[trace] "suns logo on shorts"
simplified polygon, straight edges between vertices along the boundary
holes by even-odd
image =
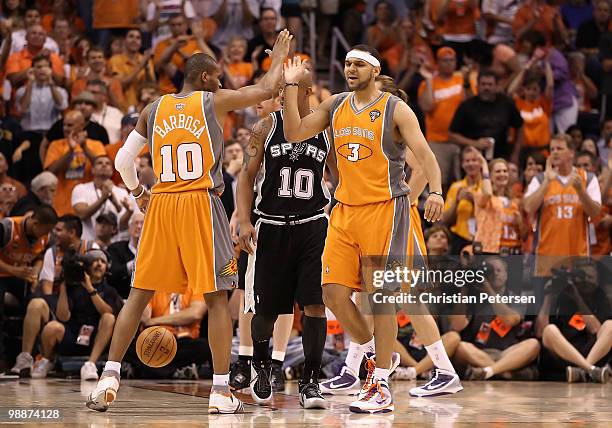
[[[219,275],[222,276],[230,276],[237,275],[238,271],[237,259],[234,257],[225,265],[221,268]]]
[[[369,115],[372,123],[373,122],[377,119],[377,118],[381,116],[381,112],[377,109],[370,111]]]
[[[184,109],[186,105],[185,103],[179,103],[175,105],[176,109],[180,111]]]

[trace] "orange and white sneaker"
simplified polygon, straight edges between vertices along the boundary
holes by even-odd
[[[349,411],[356,413],[363,413],[372,414],[394,412],[394,404],[390,388],[387,381],[381,379],[373,378],[369,386],[367,393],[360,399],[351,403],[349,407]]]
[[[244,413],[244,404],[230,392],[229,388],[215,388],[213,385],[209,399],[208,414],[229,414]]]
[[[370,388],[372,384],[372,380],[376,366],[375,357],[377,356],[373,353],[366,353],[365,367],[367,371],[367,376],[364,384],[361,389],[357,398],[361,399],[369,393]],[[400,364],[400,356],[398,352],[393,352],[392,356],[391,365],[389,372],[389,376],[391,376]]]
[[[108,370],[104,371],[93,392],[91,392],[87,399],[86,406],[90,409],[101,412],[105,412],[116,398],[120,380],[120,373],[113,371]]]

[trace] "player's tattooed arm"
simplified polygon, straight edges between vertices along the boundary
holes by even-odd
[[[237,192],[237,211],[239,226],[239,242],[241,249],[252,255],[253,250],[250,242],[256,243],[257,235],[255,230],[250,221],[254,192],[253,187],[262,162],[263,161],[265,141],[272,127],[272,120],[271,116],[267,116],[256,123],[253,127],[249,141],[243,155],[243,166],[238,175]]]

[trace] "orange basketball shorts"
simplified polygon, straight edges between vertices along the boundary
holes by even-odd
[[[189,192],[153,194],[148,207],[138,250],[131,287],[149,290],[183,293],[188,287],[192,289],[194,294],[201,294],[234,288],[237,284],[237,265],[230,236],[228,220],[219,197],[214,193],[198,191]]]
[[[366,291],[369,283],[365,276],[370,266],[382,263],[388,269],[392,259],[399,260],[403,266],[410,268],[424,261],[425,247],[417,208],[411,208],[408,196],[401,196],[387,201],[358,206],[351,206],[339,203],[332,210],[323,256],[322,284],[339,284],[358,290]],[[416,263],[415,257],[421,260]]]

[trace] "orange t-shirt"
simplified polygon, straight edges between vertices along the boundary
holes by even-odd
[[[6,75],[21,72],[32,67],[32,59],[37,55],[32,53],[26,48],[18,52],[11,54],[8,59],[6,65]],[[64,76],[64,63],[58,55],[54,53],[50,53],[51,68],[54,73],[60,76]]]
[[[531,30],[535,30],[541,32],[546,38],[548,44],[552,44],[552,35],[554,31],[554,23],[555,17],[558,13],[557,8],[548,5],[539,6],[541,11],[539,17],[531,28]],[[529,3],[525,3],[520,7],[515,16],[512,25],[512,29],[513,33],[516,37],[521,29],[534,19],[534,9],[535,5]],[[559,19],[559,25],[563,27],[563,21]],[[518,44],[518,37],[516,43]]]
[[[140,64],[142,60],[142,54],[140,54],[133,60],[129,58],[126,54],[120,54],[118,55],[113,55],[108,62],[108,68],[111,74],[119,79],[126,77],[131,74]],[[138,106],[138,101],[137,95],[138,93],[138,86],[149,78],[153,78],[155,77],[153,65],[150,60],[146,68],[149,70],[141,69],[140,71],[132,82],[123,92],[125,97],[126,106]]]
[[[12,226],[10,239],[4,248],[0,248],[0,258],[3,262],[13,266],[20,266],[29,265],[44,252],[48,242],[48,235],[38,238],[35,242],[30,242],[25,232],[25,217],[9,217]],[[9,277],[9,273],[0,272],[0,277]]]
[[[518,221],[521,214],[518,201],[516,200],[510,200],[503,204],[503,209],[501,225],[502,226],[500,243],[500,247],[513,248],[520,247],[522,242]]]
[[[114,165],[114,163],[118,152],[125,142],[120,141],[115,143],[111,144],[105,146],[106,154],[112,161]],[[111,178],[114,183],[118,185],[123,184],[123,181],[118,171],[114,169],[112,178]],[[139,157],[149,153],[149,146],[147,143],[143,148],[139,154]]]
[[[53,25],[55,17],[54,13],[49,13],[42,16],[41,23],[47,34],[51,34],[53,30]],[[70,24],[80,33],[86,32],[86,27],[84,22],[79,16],[75,16],[70,19]]]
[[[433,69],[435,63],[433,53],[429,45],[420,37],[414,37],[412,48],[409,53],[411,57],[415,55],[419,55],[424,58],[424,66],[429,69]],[[394,75],[400,72],[400,63],[405,51],[404,45],[397,43],[391,48],[380,54]]]
[[[192,288],[187,288],[184,294],[156,291],[149,304],[151,308],[151,318],[169,315],[187,309],[195,301],[200,301],[204,302],[204,297],[200,294],[193,294]],[[194,321],[191,325],[178,326],[162,325],[174,334],[178,338],[188,337],[192,339],[198,339],[200,332],[200,321]]]
[[[245,86],[251,79],[253,75],[253,67],[251,63],[243,62],[228,64],[227,68],[232,79],[236,83],[237,87],[241,87]]]
[[[464,82],[464,78],[460,72],[455,72],[450,79],[444,80],[437,75],[432,79],[432,86],[434,102],[434,108],[430,112],[426,113],[425,119],[426,123],[426,136],[428,141],[433,142],[444,142],[448,141],[448,134],[450,125],[456,110],[464,99],[465,93],[463,86]],[[420,98],[426,88],[426,82],[424,81],[420,83],[418,94]]]
[[[93,5],[93,29],[121,28],[137,28],[136,22],[139,12],[139,0],[94,0]]]
[[[450,2],[445,17],[443,18],[442,31],[442,35],[476,35],[476,23],[480,16],[480,11],[478,7],[473,7],[471,0],[450,0]]]
[[[184,57],[188,58],[192,55],[201,51],[196,39],[192,37],[188,40],[187,44],[174,53],[170,60],[178,69],[183,70],[185,61]],[[161,94],[175,93],[179,89],[175,87],[171,80],[165,72],[162,69],[159,74],[159,83]],[[172,43],[172,37],[159,42],[154,51],[154,61],[158,62],[164,52]]]
[[[550,119],[552,111],[552,102],[542,95],[538,100],[532,102],[519,97],[515,97],[515,104],[524,122],[523,127],[524,138],[523,143],[525,147],[546,147],[549,143],[551,137],[550,124]]]
[[[72,191],[76,185],[87,182],[92,180],[91,169],[91,162],[84,152],[81,146],[77,145],[72,155],[67,169],[56,174],[58,179],[57,190],[54,201],[54,206],[59,216],[73,213],[71,201]],[[53,141],[49,146],[43,166],[46,170],[53,163],[63,157],[69,150],[68,140],[64,139]],[[100,141],[87,139],[85,144],[96,156],[105,155],[104,145]]]
[[[107,85],[109,90],[112,95],[113,100],[115,100],[118,105],[114,105],[122,111],[126,111],[128,106],[126,102],[121,83],[117,78],[108,77],[104,77],[103,79]],[[71,89],[71,95],[72,99],[76,98],[80,93],[86,89],[87,83],[90,79],[86,77],[77,79],[73,82]]]

